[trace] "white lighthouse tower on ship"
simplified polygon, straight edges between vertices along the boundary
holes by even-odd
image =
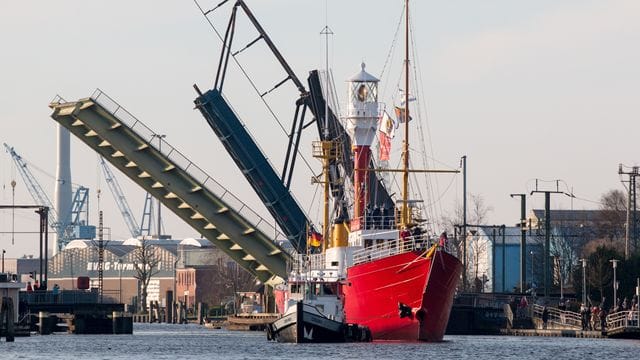
[[[378,88],[378,79],[365,71],[365,64],[361,63],[361,71],[348,80],[349,88],[348,93],[347,130],[351,138],[354,160],[354,206],[351,224],[351,230],[356,231],[364,228],[366,211],[368,199],[368,185],[369,173],[368,169],[371,156],[370,148],[376,134],[379,117]]]

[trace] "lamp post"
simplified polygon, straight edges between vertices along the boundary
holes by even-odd
[[[180,249],[178,249],[177,256],[177,257],[174,263],[173,286],[173,297],[171,307],[171,311],[172,317],[171,321],[172,323],[176,323],[177,318],[176,314],[177,306],[177,292],[176,294],[177,288],[177,265],[180,260],[181,256]]]
[[[583,283],[583,291],[582,302],[586,307],[586,259],[582,258],[584,259],[580,259],[580,260],[582,263]]]
[[[5,262],[4,262],[6,250],[4,249],[2,249],[1,266],[2,264],[1,268],[1,272],[4,273],[5,269],[5,265],[4,267]]]
[[[521,198],[521,211],[520,228],[521,232],[520,253],[520,291],[524,294],[526,283],[526,227],[526,194],[510,194],[510,197],[513,198],[517,196]]]
[[[615,308],[617,305],[617,279],[616,275],[617,263],[620,261],[617,259],[610,259],[612,260],[608,260],[612,263],[613,271],[613,307]]]
[[[533,288],[535,278],[534,275],[534,264],[533,266],[534,252],[532,251],[530,251],[531,259],[531,287]]]

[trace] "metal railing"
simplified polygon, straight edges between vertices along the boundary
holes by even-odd
[[[606,318],[607,326],[607,331],[613,331],[626,328],[633,327],[640,327],[640,325],[638,321],[639,317],[639,312],[636,310],[625,310],[609,314]]]
[[[501,308],[502,310],[504,304],[508,304],[512,301],[513,295],[509,294],[478,293],[462,293],[458,294],[454,300],[456,305],[470,306],[476,308]],[[524,317],[517,314],[516,313],[516,317]],[[521,312],[519,308],[517,312]],[[527,305],[527,309],[529,308]]]
[[[295,272],[301,274],[305,273],[311,270],[320,270],[326,268],[326,257],[324,253],[320,254],[312,254],[308,255],[300,254],[292,254],[291,265],[290,272]]]
[[[364,230],[377,229],[396,229],[396,217],[392,209],[389,209],[390,213],[384,214],[375,215],[371,214],[367,214],[363,216],[352,219],[358,222]]]
[[[118,303],[119,294],[118,290],[108,291],[103,291],[102,301],[101,301],[99,292],[95,291],[71,290],[61,290],[59,293],[55,294],[51,291],[20,292],[19,296],[19,300],[30,305],[35,305],[52,304],[61,305],[84,304],[107,303],[109,304]]]
[[[566,310],[561,310],[554,307],[546,307],[548,313],[547,328],[552,327],[550,328],[578,329],[576,330],[582,329],[582,319],[580,313]],[[542,320],[545,307],[534,303],[533,310],[533,316]]]
[[[209,190],[232,208],[238,213],[251,225],[256,228],[261,230],[266,236],[273,236],[272,240],[281,239],[286,238],[279,230],[253,210],[250,206],[244,203],[208,174],[167,142],[163,140],[161,148],[153,145],[152,142],[158,136],[157,134],[100,89],[96,89],[90,98],[131,129],[150,146],[161,153],[198,182],[200,186]]]
[[[422,237],[411,237],[413,236],[402,239],[384,241],[359,250],[354,251],[353,256],[353,261],[354,265],[375,260],[386,257],[404,253],[416,250],[423,250],[426,252],[431,244],[430,244],[426,238]]]

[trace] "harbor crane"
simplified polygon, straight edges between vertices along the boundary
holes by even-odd
[[[95,226],[88,225],[88,209],[89,189],[80,185],[75,192],[69,213],[71,213],[69,223],[60,222],[60,216],[56,212],[49,198],[29,168],[27,162],[16,152],[14,148],[4,143],[5,150],[10,154],[31,196],[37,205],[48,207],[48,221],[49,225],[54,231],[58,238],[58,250],[60,250],[73,239],[93,239],[95,236]]]
[[[106,182],[110,189],[114,199],[132,237],[136,238],[144,234],[149,235],[148,225],[144,228],[138,224],[133,215],[130,207],[116,178],[103,157],[100,157],[100,162]],[[143,227],[144,225],[144,215],[143,217]],[[146,202],[145,204],[145,210],[146,208]]]

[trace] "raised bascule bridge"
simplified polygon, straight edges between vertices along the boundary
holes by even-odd
[[[171,145],[157,138],[157,134],[103,92],[97,89],[90,97],[68,103],[58,96],[50,105],[53,110],[51,117],[99,154],[146,191],[153,195],[175,214],[231,257],[241,266],[266,284],[282,281],[286,276],[290,255],[275,243],[273,239],[286,239],[274,227]]]

